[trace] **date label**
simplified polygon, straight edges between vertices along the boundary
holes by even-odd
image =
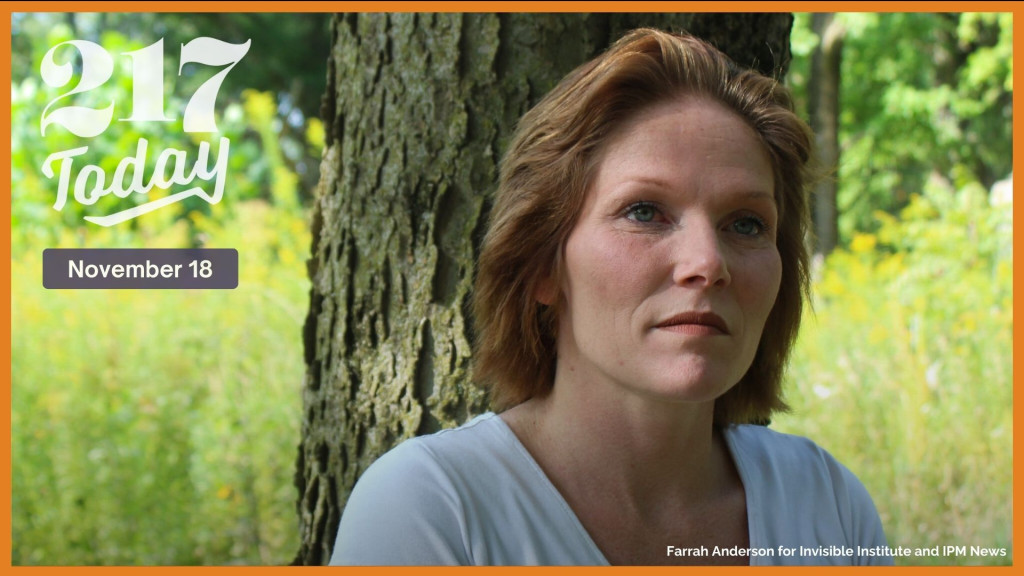
[[[238,254],[236,249],[45,249],[43,253],[43,286],[48,289],[235,289],[238,284]]]

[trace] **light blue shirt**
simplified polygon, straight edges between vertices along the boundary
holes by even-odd
[[[493,413],[486,413],[457,428],[408,440],[378,459],[360,478],[345,506],[330,564],[334,565],[609,565],[573,511],[505,422]],[[862,483],[847,469],[812,441],[759,426],[741,425],[724,428],[724,436],[744,486],[749,530],[749,560],[752,565],[827,565],[892,564],[877,511]],[[664,542],[667,551],[669,545],[687,546],[677,542]]]

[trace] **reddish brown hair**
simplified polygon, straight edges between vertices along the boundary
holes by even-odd
[[[781,381],[787,359],[797,333],[808,286],[808,254],[804,241],[808,226],[806,194],[813,140],[808,126],[794,113],[789,92],[772,79],[739,67],[718,50],[697,38],[643,28],[629,33],[600,56],[574,70],[522,118],[501,167],[500,182],[478,265],[473,307],[477,336],[473,373],[478,382],[490,386],[494,409],[502,410],[551,391],[555,375],[557,305],[543,307],[536,299],[539,284],[546,278],[559,279],[561,252],[578,216],[602,146],[616,129],[642,110],[670,99],[697,97],[718,101],[744,119],[759,135],[772,162],[779,213],[777,245],[782,261],[782,280],[778,296],[766,322],[755,358],[742,380],[715,402],[715,420],[718,424],[767,420],[773,412],[787,408],[781,397]]]

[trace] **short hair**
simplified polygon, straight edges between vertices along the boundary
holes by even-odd
[[[805,237],[809,229],[806,190],[811,178],[813,137],[807,125],[794,112],[790,92],[773,79],[737,66],[727,56],[699,38],[640,28],[627,34],[600,56],[574,70],[521,119],[500,170],[500,180],[478,262],[474,297],[475,343],[473,373],[476,383],[490,387],[492,407],[500,411],[551,391],[555,377],[558,304],[544,306],[537,301],[538,285],[546,278],[560,279],[562,251],[579,215],[603,145],[616,130],[640,112],[665,101],[694,97],[712,100],[725,105],[755,129],[771,160],[779,219],[776,243],[782,262],[782,278],[777,298],[767,319],[753,362],[740,381],[715,401],[714,417],[716,425],[768,421],[773,412],[787,410],[780,388],[786,362],[797,335],[804,302],[809,292],[809,260]]]

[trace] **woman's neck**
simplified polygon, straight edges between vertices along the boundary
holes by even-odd
[[[561,376],[548,396],[531,400],[506,412],[502,416],[559,490],[583,497],[614,498],[642,516],[661,513],[667,508],[683,508],[713,499],[724,484],[723,475],[732,472],[732,464],[722,440],[713,428],[713,403],[674,403],[624,390],[611,384],[584,382]]]

